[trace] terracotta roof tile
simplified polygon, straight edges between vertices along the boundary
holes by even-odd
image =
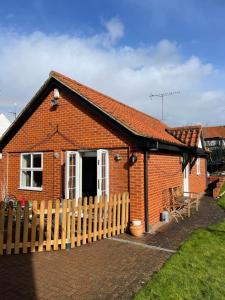
[[[190,147],[198,147],[198,144],[200,136],[202,131],[202,127],[199,125],[193,126],[187,126],[171,128],[167,129],[167,131],[177,139],[186,145]]]
[[[210,127],[203,127],[203,135],[204,139],[211,138],[223,138],[224,140],[225,136],[225,126],[212,126]]]
[[[65,76],[57,72],[52,71],[49,76],[54,78],[80,95],[86,99],[91,103],[100,109],[105,113],[109,115],[123,125],[136,134],[142,136],[162,140],[171,143],[182,145],[180,141],[171,135],[167,130],[168,129],[167,125],[152,117],[146,114],[128,106],[116,100],[80,83]]]

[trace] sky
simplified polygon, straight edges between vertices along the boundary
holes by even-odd
[[[6,114],[9,118],[13,119],[11,112],[19,112],[33,96],[48,77],[51,70],[55,70],[107,94],[123,102],[155,117],[161,120],[161,97],[150,97],[151,94],[169,93],[176,91],[180,92],[164,98],[164,121],[170,126],[178,126],[192,124],[201,124],[205,126],[225,124],[225,57],[224,53],[225,45],[225,0],[114,0],[79,0],[75,1],[69,0],[60,1],[46,0],[25,0],[15,1],[9,0],[1,3],[0,10],[0,111]]]

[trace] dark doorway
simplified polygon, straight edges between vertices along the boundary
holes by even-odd
[[[93,197],[97,195],[97,158],[95,157],[91,157],[83,156],[82,161],[82,195],[83,197],[87,196],[93,196]]]

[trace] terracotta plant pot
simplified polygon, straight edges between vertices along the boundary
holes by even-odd
[[[143,232],[143,227],[142,229],[141,221],[137,220],[135,220],[131,223],[130,228],[130,232],[133,236],[138,237],[142,236]]]

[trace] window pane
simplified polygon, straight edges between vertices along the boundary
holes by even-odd
[[[22,186],[25,187],[30,187],[31,185],[31,171],[23,171],[22,174]]]
[[[42,167],[41,164],[41,154],[34,154],[33,157],[33,168],[41,168]]]
[[[42,171],[34,171],[33,174],[33,187],[42,187]]]
[[[31,166],[31,155],[29,154],[26,154],[22,155],[22,167],[25,168],[30,168]]]

